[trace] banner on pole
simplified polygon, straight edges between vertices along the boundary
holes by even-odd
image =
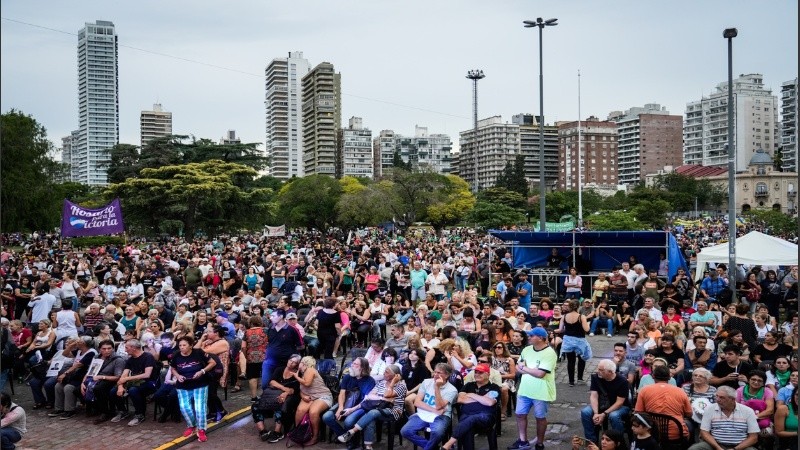
[[[267,226],[265,227],[264,236],[267,237],[282,237],[286,235],[285,224],[280,226],[273,227]]]
[[[546,222],[546,231],[551,232],[567,232],[572,231],[575,227],[575,223],[571,221],[566,222]],[[540,223],[538,220],[535,225],[535,230],[540,230]]]
[[[107,205],[99,209],[91,209],[82,207],[65,199],[62,212],[61,229],[61,235],[64,237],[82,237],[115,234],[124,232],[124,224],[119,199],[117,198]]]

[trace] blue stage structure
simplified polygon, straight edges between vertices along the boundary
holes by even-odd
[[[688,267],[682,252],[674,236],[666,231],[604,231],[541,232],[490,230],[490,234],[504,241],[511,249],[514,268],[534,268],[547,266],[547,260],[552,248],[557,248],[563,258],[573,258],[567,265],[575,265],[575,257],[579,252],[590,268],[591,272],[610,272],[613,267],[629,260],[632,254],[647,270],[659,267],[659,253],[664,251],[669,262],[669,281],[676,273],[680,266],[688,272]]]

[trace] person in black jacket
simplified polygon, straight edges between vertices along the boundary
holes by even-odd
[[[276,309],[270,315],[270,320],[273,326],[267,333],[269,344],[267,348],[265,358],[262,367],[262,372],[261,383],[262,389],[268,387],[273,371],[278,367],[285,366],[291,356],[297,352],[298,347],[302,344],[302,340],[298,331],[294,328],[288,325],[285,319],[286,311],[282,309]]]

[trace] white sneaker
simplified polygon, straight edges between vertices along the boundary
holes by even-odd
[[[125,415],[125,413],[123,412],[119,412],[109,421],[115,423],[116,423],[121,421]]]
[[[607,334],[607,337],[612,338],[613,337],[612,334]]]
[[[136,415],[132,420],[128,422],[128,426],[136,426],[145,421],[145,416],[143,415]]]
[[[596,335],[594,333],[590,333],[589,336],[592,337]]]

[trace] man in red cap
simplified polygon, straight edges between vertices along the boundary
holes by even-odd
[[[494,412],[495,407],[501,392],[500,386],[489,381],[490,366],[484,362],[475,366],[474,373],[475,381],[466,383],[458,395],[457,402],[462,405],[460,418],[452,433],[452,437],[443,445],[442,449],[449,450],[460,440],[464,448],[474,448],[474,440],[475,430],[489,427],[496,419]],[[490,432],[495,433],[494,428]]]

